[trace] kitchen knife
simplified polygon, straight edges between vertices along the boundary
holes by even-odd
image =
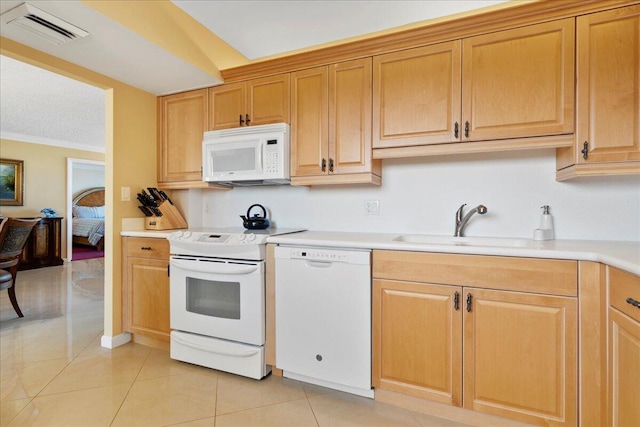
[[[148,208],[153,212],[154,216],[160,217],[164,215],[162,213],[157,207],[151,206]]]
[[[147,188],[149,192],[156,201],[163,201],[164,199],[157,188],[151,187],[149,187]]]
[[[173,203],[171,199],[169,197],[164,191],[160,190],[159,191],[159,192],[163,198],[163,199],[168,201],[172,206],[173,204]]]
[[[149,206],[156,206],[157,208],[157,204],[154,198],[148,194],[146,192],[143,188],[141,193],[143,196],[147,201],[146,205]]]
[[[138,193],[137,195],[137,199],[143,206],[147,206],[148,205],[148,201],[142,194]]]
[[[138,206],[139,209],[144,213],[145,217],[149,217],[153,216],[153,213],[145,206]]]

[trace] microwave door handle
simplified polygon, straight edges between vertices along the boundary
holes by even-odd
[[[258,156],[258,163],[261,172],[264,171],[263,158],[263,152],[265,145],[263,144],[261,144],[258,151],[259,151]]]
[[[170,264],[175,267],[180,268],[187,271],[191,271],[214,274],[226,274],[239,275],[252,273],[258,270],[258,265],[231,264],[203,261],[188,261],[171,259]]]

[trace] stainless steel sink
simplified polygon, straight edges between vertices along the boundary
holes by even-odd
[[[507,238],[481,237],[459,237],[435,235],[417,235],[400,235],[393,239],[393,241],[405,243],[431,245],[471,246],[498,247],[526,247],[530,245],[531,241],[527,239]]]

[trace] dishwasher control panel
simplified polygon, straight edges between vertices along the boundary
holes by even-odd
[[[370,264],[371,254],[369,250],[358,250],[310,247],[287,247],[279,246],[276,251],[276,258],[281,258],[296,259],[323,262],[336,262],[354,264]]]
[[[291,253],[291,259],[306,259],[320,261],[331,261],[346,262],[348,259],[348,254],[343,251],[335,251],[323,249],[310,249],[292,248]]]

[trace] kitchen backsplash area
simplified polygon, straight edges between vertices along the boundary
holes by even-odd
[[[188,219],[189,227],[242,227],[241,217],[251,204],[259,203],[266,207],[272,223],[278,227],[300,227],[312,230],[428,234],[453,235],[455,211],[465,202],[467,210],[482,203],[489,209],[486,215],[473,217],[464,232],[469,236],[520,237],[531,238],[534,229],[538,227],[542,205],[549,205],[553,217],[556,239],[640,241],[640,176],[587,178],[564,182],[555,182],[555,152],[551,150],[383,160],[382,186],[349,185],[345,186],[303,187],[281,186],[238,188],[229,191],[189,190],[175,191],[174,195]],[[365,215],[365,204],[368,200],[379,201],[379,215]]]

